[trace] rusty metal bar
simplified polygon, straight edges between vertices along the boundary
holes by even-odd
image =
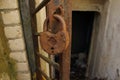
[[[59,64],[53,61],[52,61],[48,58],[39,53],[37,53],[38,56],[47,62],[51,65],[56,69],[59,70]]]
[[[64,18],[67,26],[67,30],[69,34],[70,39],[70,43],[68,47],[63,53],[60,58],[61,58],[60,69],[61,71],[60,76],[60,80],[70,80],[70,65],[71,51],[71,37],[72,29],[71,31],[72,27],[72,12],[71,8],[72,10],[71,5],[71,1],[73,0],[60,0],[64,3],[62,3],[64,10]]]
[[[40,60],[38,56],[37,55],[38,50],[39,51],[38,38],[38,37],[33,34],[36,32],[37,32],[37,20],[36,22],[37,18],[36,20],[36,15],[32,15],[32,14],[35,9],[35,0],[29,0],[30,10],[31,20],[30,18],[31,23],[32,33],[34,48],[34,51],[35,55],[36,63],[35,63],[37,67],[41,67]],[[42,80],[42,77],[40,72],[36,70],[36,80]]]
[[[49,73],[51,78],[54,79],[55,77],[55,68],[54,67],[49,65]],[[55,60],[55,56],[53,55],[49,55],[49,58],[54,61]]]
[[[50,0],[43,0],[39,5],[33,12],[33,15],[37,13],[39,11],[45,6],[47,5]]]
[[[70,63],[71,49],[71,37],[72,29],[71,31],[72,27],[71,25],[72,25],[71,21],[72,23],[71,19],[72,21],[71,17],[72,19],[72,13],[71,15],[72,11],[71,4],[71,0],[51,0],[47,6],[47,16],[50,17],[49,24],[50,24],[49,28],[52,29],[53,33],[54,32],[56,28],[55,24],[56,26],[57,24],[56,25],[53,18],[52,20],[51,14],[52,15],[58,6],[62,6],[62,7],[64,11],[62,12],[65,14],[61,15],[65,20],[67,28],[67,30],[69,34],[70,40],[70,44],[69,45],[63,53],[59,56],[60,60],[60,71],[59,80],[70,80]]]
[[[53,80],[51,79],[39,68],[40,69],[38,69],[41,74],[47,79],[45,80]]]

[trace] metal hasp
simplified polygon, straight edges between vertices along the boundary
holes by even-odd
[[[59,26],[57,29],[56,26],[58,23],[56,22],[55,21],[53,17],[52,16],[53,13],[59,14],[60,15],[64,18],[66,25],[67,28],[66,28],[68,32],[70,41],[69,42],[68,46],[64,51],[62,54],[61,53],[59,58],[60,60],[60,73],[59,80],[70,80],[70,63],[71,49],[71,31],[72,27],[71,25],[72,19],[71,0],[51,0],[47,6],[47,17],[50,17],[49,23],[51,24],[49,26],[52,32],[57,32],[59,30]],[[63,12],[60,12],[60,8],[59,10],[60,5],[63,10]],[[57,12],[54,12],[55,11]]]

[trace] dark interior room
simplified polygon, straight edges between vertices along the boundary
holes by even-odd
[[[93,27],[94,18],[95,12],[91,12],[79,11],[73,11],[72,14],[72,40],[71,55],[71,80],[83,80],[85,79],[85,75],[87,67],[87,62],[89,53],[91,40]]]

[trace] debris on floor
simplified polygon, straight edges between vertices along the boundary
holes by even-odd
[[[91,78],[93,79],[89,78],[88,78],[85,76],[87,67],[87,54],[85,53],[78,53],[76,54],[72,54],[71,57],[71,67],[70,80],[107,80],[107,78]]]
[[[78,53],[76,54],[72,54],[71,57],[71,70],[70,77],[71,79],[69,80],[85,80],[86,77],[85,76],[87,65],[87,55],[84,53]]]

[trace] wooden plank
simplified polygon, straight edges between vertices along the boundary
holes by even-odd
[[[28,59],[31,72],[32,76],[34,76],[34,74],[36,71],[35,56],[34,49],[33,40],[32,31],[31,24],[30,13],[29,9],[30,11],[29,7],[28,3],[29,5],[29,0],[18,0],[19,2],[20,11],[21,15],[22,24],[24,35],[25,41],[27,52]]]

